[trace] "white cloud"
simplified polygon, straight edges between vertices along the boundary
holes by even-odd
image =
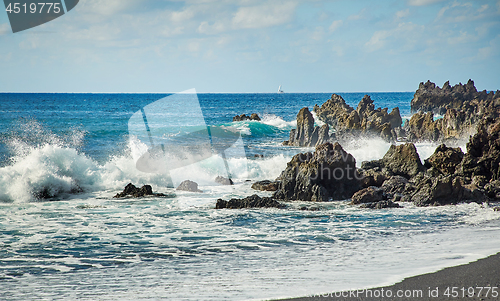
[[[365,45],[365,46],[369,47],[368,51],[373,51],[377,50],[381,48],[385,45],[385,39],[390,36],[390,34],[387,30],[383,30],[381,31],[376,31],[371,38]]]
[[[235,28],[262,28],[269,27],[286,23],[291,20],[297,4],[295,1],[280,2],[267,3],[262,5],[242,7],[238,9],[232,20],[232,22]]]
[[[409,15],[410,11],[409,9],[405,9],[407,10],[403,10],[396,12],[396,18],[399,19],[406,17]]]
[[[442,2],[444,0],[409,0],[408,3],[409,5],[414,6],[423,6],[436,3],[438,2]]]
[[[106,15],[111,15],[130,9],[130,8],[140,4],[144,0],[138,0],[140,1],[134,0],[89,0],[85,1],[80,1],[81,4],[76,6],[78,10]]]
[[[8,23],[2,23],[4,24],[0,24],[0,35],[4,35],[10,32],[11,31],[10,26]]]
[[[333,32],[343,25],[343,21],[341,20],[336,20],[332,22],[329,28],[329,31],[332,32]]]
[[[486,11],[489,7],[489,5],[488,4],[484,4],[484,6],[483,4],[479,10],[478,8],[478,12],[481,12],[479,13]]]
[[[226,26],[222,23],[223,22],[217,21],[212,24],[206,21],[203,21],[199,26],[197,30],[199,33],[204,34],[216,34],[222,32],[226,30]]]
[[[424,26],[415,24],[410,22],[407,23],[403,22],[400,23],[394,28],[390,30],[381,30],[374,33],[369,41],[365,43],[365,46],[368,47],[367,51],[372,52],[380,49],[384,47],[388,46],[389,50],[394,51],[397,49],[401,49],[406,51],[414,49],[418,44],[423,32],[425,28]]]

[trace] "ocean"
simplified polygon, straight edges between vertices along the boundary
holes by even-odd
[[[260,300],[380,286],[394,283],[406,277],[465,263],[496,253],[500,250],[500,215],[484,204],[474,204],[421,208],[403,202],[403,208],[372,210],[348,205],[348,200],[323,203],[293,202],[285,209],[214,210],[216,200],[255,194],[269,196],[268,192],[254,191],[250,186],[254,181],[277,178],[293,155],[314,149],[282,146],[281,142],[288,139],[290,129],[294,128],[296,114],[303,107],[313,108],[329,99],[330,94],[321,93],[243,94],[196,94],[196,103],[180,101],[165,109],[174,111],[170,120],[183,117],[175,112],[185,110],[195,113],[185,123],[204,121],[204,125],[239,134],[235,152],[225,157],[216,153],[199,162],[162,172],[138,171],[137,157],[144,153],[146,136],[141,140],[130,132],[133,117],[149,105],[172,96],[168,94],[27,94],[4,93],[0,95],[0,294],[4,300],[140,300],[149,299],[194,300]],[[367,94],[374,100],[376,107],[399,107],[403,117],[410,117],[411,92],[391,93],[339,93],[353,108]],[[358,167],[362,161],[382,158],[390,144],[377,138],[345,142],[343,147],[355,157]],[[150,184],[155,192],[165,193],[168,197],[148,197],[136,199],[113,199],[129,182],[139,186]],[[194,180],[200,185],[201,193],[178,191],[173,189],[184,179]],[[431,155],[437,145],[432,143],[418,143],[417,148],[422,160]],[[231,186],[213,184],[214,176],[229,174],[236,184]],[[232,116],[257,113],[263,120],[232,122]],[[194,141],[182,138],[179,147],[193,147]],[[146,128],[157,126],[152,116]],[[161,134],[175,136],[184,130],[180,125],[178,132]],[[315,207],[315,211],[300,210],[302,206]]]

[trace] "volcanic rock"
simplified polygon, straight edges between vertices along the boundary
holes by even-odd
[[[429,158],[425,160],[425,167],[428,168],[432,167],[438,170],[441,174],[446,175],[454,174],[456,167],[463,161],[464,154],[460,148],[450,148],[445,145],[446,144],[442,144],[437,147],[435,151]]]
[[[387,108],[380,108],[376,109],[370,96],[365,95],[358,105],[356,110],[346,104],[344,98],[334,93],[331,98],[320,107],[315,105],[314,109],[319,119],[332,127],[336,132],[336,137],[340,139],[349,139],[353,136],[365,135],[363,136],[377,135],[389,141],[395,141],[397,138],[397,132],[399,132],[402,121],[398,107],[394,108],[389,114]]]
[[[257,121],[261,121],[261,118],[255,113],[253,113],[249,116],[248,116],[245,114],[239,115],[235,115],[237,116],[233,117],[233,122],[240,121],[247,121],[252,120]]]
[[[411,178],[420,172],[424,171],[424,168],[421,162],[415,146],[412,142],[400,145],[391,145],[387,152],[381,160],[382,164],[391,175],[399,175],[407,178]]]
[[[204,192],[198,189],[198,184],[195,182],[188,180],[184,180],[186,181],[181,182],[179,186],[175,189],[180,191],[199,192]]]
[[[167,196],[167,195],[160,193],[153,193],[152,188],[150,185],[145,185],[140,188],[138,188],[134,185],[132,183],[128,183],[122,192],[115,195],[114,198],[118,198],[131,197],[137,198],[147,196],[154,196],[163,197]]]
[[[269,208],[273,207],[278,208],[284,208],[287,206],[269,197],[260,197],[254,194],[254,195],[246,197],[242,199],[238,199],[234,198],[227,201],[218,198],[215,209],[232,209],[253,208]]]
[[[265,191],[274,191],[278,190],[279,183],[275,181],[265,180],[261,181],[259,181],[252,184],[251,188],[256,190]]]
[[[387,199],[384,189],[372,186],[358,191],[352,196],[350,204],[357,205],[355,204],[372,203],[382,201]]]
[[[345,151],[340,144],[326,143],[316,147],[315,153],[303,153],[295,155],[288,164],[286,168],[276,180],[280,182],[278,189],[272,196],[277,199],[288,200],[318,201],[342,200],[351,198],[354,193],[361,188],[361,177],[358,173],[355,166],[356,162],[353,156]]]
[[[329,126],[325,124],[322,127],[314,126],[314,119],[308,108],[304,106],[297,115],[297,128],[290,131],[290,136],[289,140],[284,142],[283,145],[296,146],[304,146],[308,147],[315,146],[319,145],[328,141],[329,137]]]
[[[229,178],[226,178],[221,176],[217,176],[215,179],[215,182],[219,184],[226,185],[234,185],[233,181]]]
[[[361,203],[360,208],[375,209],[395,208],[400,208],[402,207],[398,204],[391,201],[378,201],[380,202],[366,203],[362,204]]]

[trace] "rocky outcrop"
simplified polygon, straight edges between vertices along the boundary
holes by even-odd
[[[314,119],[308,108],[304,106],[297,115],[297,128],[290,131],[290,137],[288,141],[283,142],[284,145],[295,146],[299,146],[314,147],[321,144],[326,143],[329,139],[329,126],[326,124],[320,127],[314,125]]]
[[[204,192],[198,189],[198,184],[195,182],[188,180],[184,180],[186,181],[181,182],[179,186],[175,189],[180,191],[199,192]]]
[[[470,79],[466,85],[459,84],[452,87],[446,82],[441,89],[431,82],[421,83],[411,102],[411,106],[412,112],[416,112],[405,125],[404,129],[407,135],[408,141],[444,141],[467,138],[471,135],[475,133],[477,124],[483,117],[492,112],[498,112],[500,109],[500,90],[495,93],[486,91],[478,92],[473,83]],[[436,119],[434,114],[438,113],[444,117]]]
[[[433,112],[443,115],[448,108],[463,109],[468,103],[473,101],[478,103],[484,101],[490,101],[497,96],[495,93],[486,91],[478,92],[473,82],[470,78],[467,84],[463,85],[460,83],[452,87],[450,85],[449,81],[445,82],[442,88],[438,87],[435,83],[428,81],[425,83],[421,82],[418,89],[415,93],[411,103],[411,108],[412,112],[422,111],[425,112]]]
[[[356,162],[353,156],[345,151],[339,143],[326,143],[316,147],[315,153],[303,153],[295,155],[288,164],[286,168],[277,179],[279,182],[278,190],[273,194],[273,198],[284,200],[321,201],[336,200],[343,200],[351,198],[354,193],[361,188],[361,178],[356,169]]]
[[[264,180],[263,181],[259,181],[252,184],[251,188],[256,190],[265,191],[274,191],[278,190],[279,182],[276,181]]]
[[[237,116],[233,117],[233,122],[240,121],[250,121],[252,120],[257,121],[261,121],[261,118],[255,113],[253,113],[249,116],[248,116],[245,114],[239,115],[235,115]]]
[[[490,183],[492,184],[497,183],[500,179],[500,119],[498,114],[493,114],[483,119],[478,126],[478,131],[470,140],[467,144],[467,152],[459,168],[459,173],[470,179],[476,179],[479,185],[482,182],[486,184]]]
[[[114,198],[122,198],[131,197],[136,198],[148,196],[165,197],[169,196],[161,193],[153,193],[152,186],[148,185],[145,185],[140,188],[137,187],[131,183],[128,183],[122,192],[115,195]]]
[[[435,120],[433,112],[421,112],[415,113],[405,125],[404,129],[407,134],[407,140],[410,141],[441,141],[439,142],[455,139],[459,139],[470,136],[475,130],[475,126],[480,116],[476,115],[470,115],[463,111],[450,108],[445,111],[445,112],[443,117]]]
[[[414,176],[420,172],[424,171],[424,168],[421,162],[415,146],[411,143],[407,143],[400,145],[391,145],[389,149],[382,159],[362,162],[361,168],[364,175],[379,174],[388,178],[395,175],[399,175],[408,179]]]
[[[234,183],[230,178],[226,178],[221,176],[218,176],[215,178],[215,182],[222,185],[234,185]]]
[[[218,198],[215,209],[232,209],[253,208],[284,208],[287,206],[283,204],[272,198],[268,197],[260,197],[257,195],[252,195],[242,199],[238,199],[234,198],[227,201]]]
[[[336,138],[341,139],[347,136],[358,135],[363,135],[367,136],[376,135],[381,137],[389,141],[395,141],[402,123],[402,119],[400,115],[399,108],[394,108],[389,114],[387,108],[378,108],[376,109],[370,96],[366,95],[362,99],[355,110],[344,102],[346,101],[338,94],[333,94],[332,97],[321,106],[315,105],[314,111],[320,120],[331,126],[335,130]]]
[[[440,144],[436,149],[434,153],[429,158],[425,160],[425,168],[433,168],[437,170],[440,174],[447,175],[454,174],[458,165],[463,161],[464,154],[460,148],[452,148],[448,147],[444,144]]]

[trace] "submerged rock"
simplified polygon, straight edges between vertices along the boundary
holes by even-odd
[[[138,188],[134,185],[132,183],[128,183],[122,192],[115,195],[114,198],[119,198],[132,197],[136,198],[148,196],[166,197],[170,196],[160,193],[153,193],[152,188],[153,187],[149,185],[145,185],[140,188]]]
[[[278,190],[279,182],[275,181],[266,180],[262,180],[262,181],[255,182],[251,187],[253,189],[263,191],[274,191]]]
[[[315,153],[303,153],[295,155],[288,164],[286,168],[277,179],[279,182],[278,190],[272,196],[277,199],[288,200],[319,201],[338,200],[343,200],[351,198],[354,193],[361,188],[361,177],[358,173],[355,165],[356,162],[353,156],[345,151],[339,143],[326,143],[316,147]]]
[[[175,189],[180,191],[199,192],[204,192],[198,189],[198,184],[195,182],[188,180],[184,180],[186,181],[181,182],[179,186]]]
[[[370,203],[365,203],[361,205],[360,204],[360,208],[374,209],[396,208],[400,208],[402,207],[398,204],[388,200],[386,201],[382,201]]]
[[[246,197],[242,199],[238,199],[234,198],[227,201],[218,198],[215,209],[232,209],[255,208],[284,208],[287,206],[283,204],[272,198],[268,197],[260,197],[254,194],[254,195]]]
[[[248,116],[245,114],[239,115],[235,115],[237,116],[233,117],[233,122],[240,121],[249,121],[247,120],[261,121],[261,118],[255,113],[253,113],[249,116]]]

